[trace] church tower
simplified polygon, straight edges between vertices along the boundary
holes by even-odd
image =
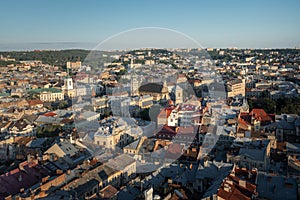
[[[139,94],[138,92],[139,84],[137,73],[136,75],[134,70],[133,63],[133,58],[131,58],[130,71],[131,75],[130,86],[130,92],[131,94],[129,95],[134,96],[138,96]]]
[[[74,88],[73,85],[73,81],[69,74],[69,70],[67,67],[67,76],[64,81],[64,89],[68,91],[71,90],[75,89]]]
[[[62,89],[66,95],[67,94],[69,97],[73,97],[74,95],[74,89],[73,80],[69,75],[69,70],[67,67],[67,76],[64,80],[64,86],[63,84]]]
[[[64,86],[65,90],[73,90],[74,89],[73,85],[73,81],[71,77],[67,77],[64,81]]]
[[[249,113],[249,106],[246,98],[244,98],[243,101],[243,103],[241,107],[240,112],[240,113],[244,112],[242,113]]]
[[[184,99],[183,101],[183,89],[178,85],[176,85],[175,92],[175,102],[176,104],[180,104],[183,103]]]

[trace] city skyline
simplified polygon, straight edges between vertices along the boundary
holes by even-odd
[[[187,35],[196,40],[202,47],[225,48],[235,47],[240,48],[292,48],[300,46],[300,40],[298,36],[300,32],[299,19],[300,15],[297,9],[300,3],[296,1],[283,2],[279,1],[254,1],[249,2],[229,1],[225,3],[220,1],[202,2],[190,1],[189,3],[176,1],[153,2],[144,2],[132,1],[128,2],[116,1],[79,1],[75,3],[68,1],[59,2],[55,1],[41,3],[37,1],[11,1],[2,3],[0,15],[0,20],[2,27],[0,34],[0,47],[1,51],[10,50],[59,49],[68,49],[73,48],[92,49],[98,44],[108,38],[121,32],[137,28],[150,27],[159,27],[174,30]],[[124,49],[129,48],[124,44]]]

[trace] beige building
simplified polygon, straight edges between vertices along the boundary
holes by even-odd
[[[62,91],[58,90],[60,91],[53,92],[55,91],[44,91],[41,93],[40,94],[40,100],[44,102],[53,102],[57,100],[64,100],[64,93],[63,95]]]
[[[81,66],[81,62],[79,61],[75,61],[77,62],[67,62],[66,66],[67,66],[68,69],[79,69]]]
[[[245,79],[237,79],[227,82],[226,87],[227,85],[227,97],[234,97],[240,95],[244,97],[245,95]]]
[[[121,171],[123,181],[127,182],[129,180],[129,176],[131,176],[135,174],[136,172],[136,160],[131,156],[126,154],[122,154],[118,156],[109,160],[105,165],[106,165],[116,170]]]
[[[114,149],[116,146],[123,147],[131,143],[136,138],[133,138],[130,134],[131,130],[130,129],[127,125],[122,125],[115,123],[114,122],[115,118],[111,118],[108,122],[101,125],[96,133],[95,132],[94,139],[94,143],[107,149]]]
[[[139,139],[131,143],[123,148],[123,152],[127,154],[134,155],[134,154],[138,154],[140,148],[143,143],[143,142],[148,138],[144,136]]]

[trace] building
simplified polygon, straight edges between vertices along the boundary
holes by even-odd
[[[182,126],[186,127],[198,124],[200,123],[200,116],[201,114],[200,107],[196,105],[190,104],[178,104],[177,107],[172,110],[168,118],[168,126],[172,126],[173,127],[178,126]]]
[[[146,139],[146,137],[142,137],[140,138],[137,140],[136,140],[123,148],[123,152],[128,154],[133,155],[138,154],[141,146]]]
[[[82,199],[88,199],[99,192],[99,181],[95,179],[93,179],[88,181],[83,184],[80,185],[75,188],[74,189],[75,193],[77,198]]]
[[[131,129],[125,124],[118,123],[116,118],[112,117],[111,118],[105,119],[100,122],[100,126],[95,134],[94,133],[93,139],[95,144],[103,147],[107,149],[114,149],[118,146],[119,147],[123,147],[129,144],[134,141],[135,137],[131,136]]]
[[[148,83],[139,87],[139,95],[148,95],[152,96],[154,101],[157,101],[165,99],[167,100],[169,99],[169,95],[167,85],[158,83]]]
[[[183,103],[184,100],[183,95],[183,89],[178,85],[176,85],[175,90],[175,100],[176,98],[175,102],[176,104],[180,104]]]
[[[297,188],[298,188],[296,179],[284,177],[285,176],[280,176],[272,174],[260,173],[258,173],[257,184],[257,188],[258,196],[259,198],[263,198],[275,200],[290,199],[297,199],[299,198],[297,194],[298,193]]]
[[[143,109],[148,108],[150,108],[153,104],[153,96],[149,95],[145,95],[140,97],[138,102],[138,106]]]
[[[242,168],[234,167],[234,168],[230,174],[224,179],[216,195],[219,198],[217,199],[235,200],[233,199],[246,200],[254,199],[258,197],[257,187],[255,183],[257,176],[257,171],[255,170],[247,170],[246,168]]]
[[[111,159],[106,163],[104,164],[112,168],[121,172],[121,177],[123,182],[127,182],[129,179],[129,177],[134,176],[136,172],[136,160],[131,156],[127,154],[122,154],[118,156]]]
[[[37,160],[28,160],[19,164],[18,168],[12,170],[0,176],[0,199],[14,199],[11,197],[13,197],[29,189],[35,185],[41,183],[43,178],[47,177],[52,172],[45,167],[39,164]]]
[[[18,120],[9,128],[9,133],[14,134],[34,134],[35,130],[35,126],[34,124],[29,122],[30,121],[25,120],[22,118]]]
[[[33,109],[39,109],[43,107],[43,102],[42,101],[37,99],[38,100],[27,100],[28,102],[29,107]]]
[[[78,164],[82,163],[89,155],[84,153],[86,151],[82,151],[69,141],[65,139],[61,139],[60,141],[52,145],[49,149],[44,152],[45,158],[47,160],[49,160],[55,163],[60,169],[65,170],[75,166]]]
[[[250,113],[246,110],[245,112],[240,112],[239,116],[238,117],[238,123],[237,134],[244,134],[248,131],[252,133],[258,133],[265,130],[266,127],[275,121],[275,115],[273,114],[268,114],[262,109],[253,108]],[[244,109],[240,110],[243,111]]]
[[[168,124],[168,119],[171,113],[174,108],[175,107],[167,107],[169,108],[164,108],[160,110],[159,114],[157,116],[157,127],[158,127]]]
[[[299,142],[300,140],[300,117],[296,115],[291,115],[283,114],[279,116],[276,116],[276,137],[279,141],[294,142]]]
[[[67,69],[69,69],[78,70],[82,65],[81,66],[81,61],[77,61],[75,62],[67,62],[66,65]]]
[[[40,94],[39,93],[40,99],[41,101],[46,102],[52,102],[57,101],[64,100],[64,95],[62,91],[54,88],[49,88],[46,90],[47,89],[42,90]]]
[[[236,143],[237,147],[227,153],[227,162],[236,164],[236,165],[240,167],[244,167],[248,169],[257,169],[263,171],[267,171],[270,161],[270,147],[271,145],[270,140],[254,140],[256,141],[247,142],[243,142],[245,143],[241,146],[241,145]]]
[[[234,97],[240,95],[244,97],[245,97],[245,90],[246,88],[245,83],[245,79],[237,79],[229,81],[226,83],[227,95],[228,99],[230,97]]]

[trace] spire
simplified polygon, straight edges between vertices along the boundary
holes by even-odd
[[[163,85],[164,88],[167,88],[167,84],[166,80],[164,80]]]
[[[243,101],[243,103],[241,108],[241,112],[249,112],[249,106],[246,98],[244,96]]]
[[[133,57],[131,57],[131,61],[130,68],[132,71],[133,67]]]

